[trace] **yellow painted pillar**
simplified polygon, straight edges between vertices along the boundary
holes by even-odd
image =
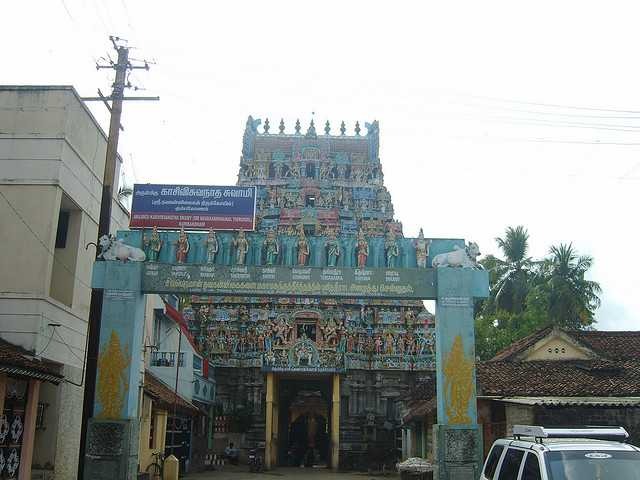
[[[334,374],[333,377],[332,400],[332,412],[331,417],[332,421],[331,432],[331,465],[332,469],[337,470],[339,467],[339,455],[340,421],[340,378],[339,374]]]
[[[273,408],[274,386],[274,377],[272,372],[268,372],[266,378],[266,410],[265,433],[265,469],[271,469],[273,464],[272,459],[272,436],[273,432],[272,428],[273,424]]]

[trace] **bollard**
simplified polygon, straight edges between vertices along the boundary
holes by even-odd
[[[178,480],[179,472],[179,461],[174,455],[170,455],[165,458],[163,468],[163,480]]]

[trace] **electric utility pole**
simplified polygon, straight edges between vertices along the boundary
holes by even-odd
[[[123,130],[121,120],[123,100],[159,100],[159,97],[124,97],[124,89],[133,87],[127,79],[129,72],[136,69],[149,70],[149,63],[143,60],[142,65],[132,65],[129,59],[129,49],[125,40],[118,37],[109,36],[117,55],[117,62],[109,61],[107,65],[96,64],[97,69],[110,69],[115,70],[115,79],[110,97],[106,97],[98,90],[99,97],[84,97],[83,101],[102,101],[110,112],[110,121],[103,178],[101,203],[98,230],[98,239],[104,235],[109,235],[116,170],[118,156],[117,151],[120,130]],[[78,478],[83,479],[84,461],[88,419],[93,416],[93,408],[95,396],[97,361],[99,350],[100,328],[103,300],[103,289],[92,289],[88,322],[85,384],[81,425],[80,452],[78,466]]]

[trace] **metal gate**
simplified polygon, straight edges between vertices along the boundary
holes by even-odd
[[[28,382],[26,381],[8,377],[7,380],[4,402],[4,408],[0,417],[0,479],[12,479],[17,478],[20,466],[24,428],[25,411],[27,402]]]

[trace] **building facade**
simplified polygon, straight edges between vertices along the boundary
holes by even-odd
[[[93,248],[86,249],[85,245],[96,240],[101,198],[107,136],[72,87],[0,87],[0,241],[5,253],[0,256],[0,338],[57,367],[61,378],[56,381],[28,380],[38,382],[38,387],[31,387],[44,414],[43,421],[34,432],[26,432],[33,443],[33,465],[58,479],[76,479],[80,435],[80,421],[83,399],[86,334],[89,310],[91,275],[95,252]],[[114,193],[112,209],[112,224],[114,229],[127,227],[128,213]],[[12,382],[11,377],[0,375],[0,383]],[[31,478],[25,469],[21,478]],[[21,415],[14,415],[14,419],[25,420]]]
[[[267,465],[323,465],[347,468],[366,468],[386,461],[390,465],[398,456],[402,400],[421,376],[430,375],[434,368],[434,317],[426,311],[421,301],[322,297],[306,297],[302,294],[296,297],[192,296],[182,311],[199,346],[215,368],[218,410],[231,421],[216,434],[218,450],[232,437],[245,448],[264,447]],[[396,221],[390,195],[384,184],[380,158],[378,121],[366,125],[366,135],[356,123],[355,135],[346,135],[344,123],[334,135],[327,121],[323,133],[317,132],[313,121],[304,133],[298,121],[294,133],[285,133],[282,121],[276,133],[272,133],[267,119],[259,132],[260,121],[249,117],[245,128],[238,180],[238,186],[257,186],[257,224],[255,233],[211,233],[201,248],[212,254],[209,263],[235,265],[240,276],[245,265],[290,266],[302,289],[310,267],[320,267],[327,278],[340,273],[332,267],[353,267],[365,286],[373,268],[425,268],[428,244],[421,234],[416,240],[404,239],[401,222]]]
[[[477,372],[478,396],[477,402],[478,422],[482,427],[484,454],[488,453],[494,441],[511,434],[514,425],[544,425],[548,426],[593,425],[622,426],[630,433],[630,443],[637,445],[640,441],[640,331],[576,331],[556,329],[549,326],[521,339],[497,354],[490,360],[479,364]],[[435,384],[425,381],[414,391],[407,403],[409,407],[403,416],[404,434],[403,457],[419,456],[432,460],[433,426],[436,422]]]

